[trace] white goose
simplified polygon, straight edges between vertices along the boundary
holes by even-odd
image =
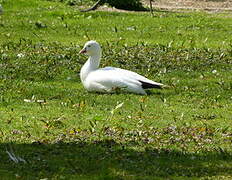
[[[111,67],[99,68],[100,61],[101,57],[101,48],[99,44],[95,41],[88,41],[84,46],[80,53],[87,54],[89,57],[87,61],[81,69],[80,73],[80,77],[83,85],[88,91],[101,92],[107,92],[111,93],[116,91],[118,89],[128,92],[139,94],[146,95],[145,89],[152,88],[161,88],[165,85],[155,82],[144,77],[134,72],[118,68]]]

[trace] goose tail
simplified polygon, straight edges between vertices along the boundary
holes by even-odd
[[[166,86],[165,85],[161,83],[153,82],[152,83],[139,80],[139,82],[140,82],[143,89],[148,89],[153,88],[162,89]]]

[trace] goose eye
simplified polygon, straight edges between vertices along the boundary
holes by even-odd
[[[90,48],[91,46],[90,45],[86,46]]]

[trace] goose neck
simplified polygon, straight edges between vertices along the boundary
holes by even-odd
[[[89,66],[90,66],[92,70],[97,69],[99,67],[101,55],[99,53],[98,55],[94,55],[89,57]]]

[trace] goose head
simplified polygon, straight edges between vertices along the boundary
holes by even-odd
[[[83,48],[80,52],[82,54],[87,54],[88,56],[92,56],[101,55],[101,48],[99,44],[100,43],[98,43],[95,41],[91,40],[91,41],[86,42]]]

